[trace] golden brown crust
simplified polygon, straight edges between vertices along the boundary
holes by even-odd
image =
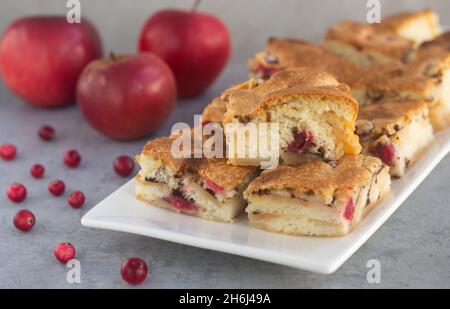
[[[379,159],[362,155],[355,156],[345,156],[335,168],[327,163],[317,160],[295,167],[282,165],[275,169],[264,171],[261,175],[251,182],[244,194],[246,198],[265,190],[288,190],[296,196],[313,195],[324,200],[332,200],[345,201],[352,196],[356,190],[369,184],[373,175],[384,166]]]
[[[270,38],[264,51],[257,54],[254,59],[249,61],[249,66],[250,70],[257,70],[260,65],[273,67],[278,70],[295,67],[308,67],[327,72],[337,78],[340,82],[345,82],[348,76],[356,72],[357,68],[354,64],[330,52],[318,45],[306,41],[294,39],[288,39]],[[275,57],[270,63],[266,60]]]
[[[173,136],[169,137],[163,137],[152,140],[145,145],[142,151],[142,155],[149,157],[155,160],[161,160],[163,164],[169,167],[177,173],[184,174],[182,173],[188,172],[197,175],[203,179],[211,181],[226,190],[232,190],[237,188],[251,175],[256,172],[257,168],[253,167],[244,167],[227,165],[225,158],[213,158],[209,159],[204,157],[200,158],[174,158],[171,153],[171,146],[176,137]],[[144,159],[141,156],[140,160]]]
[[[413,46],[412,42],[398,35],[394,32],[389,30],[373,26],[373,25],[349,21],[343,21],[330,29],[325,36],[325,40],[340,41],[350,45],[362,52],[370,52],[374,51],[379,52],[393,59],[401,60],[409,53]]]
[[[227,105],[227,112],[224,122],[230,122],[236,117],[259,117],[264,114],[266,109],[290,97],[306,98],[310,98],[314,97],[321,101],[326,98],[333,100],[337,100],[350,111],[350,117],[355,119],[358,111],[358,104],[353,98],[349,87],[345,84],[341,84],[330,74],[310,68],[302,67],[304,68],[294,68],[282,70],[272,75],[270,79],[258,86],[251,89],[233,89],[224,92],[222,99]]]
[[[397,63],[392,63],[390,64],[382,65],[366,68],[355,74],[349,82],[349,84],[352,89],[359,88],[364,88],[373,92],[392,92],[409,91],[419,93],[428,93],[434,86],[434,80],[418,74],[407,66]]]
[[[427,21],[429,29],[435,30],[433,35],[438,35],[439,31],[438,18],[436,13],[430,8],[425,9],[416,11],[409,12],[405,12],[389,16],[386,18],[384,18],[380,24],[376,24],[376,26],[382,29],[390,30],[398,33],[404,28],[417,21],[418,20],[423,20]]]
[[[442,63],[445,68],[450,67],[450,32],[446,32],[432,40],[422,43],[412,56],[413,65],[421,64],[425,61],[437,61]]]

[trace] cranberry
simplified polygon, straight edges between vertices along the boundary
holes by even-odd
[[[54,250],[54,254],[58,261],[65,264],[70,260],[76,257],[76,250],[74,246],[70,243],[66,242],[64,242],[57,245]]]
[[[65,190],[65,184],[63,181],[59,180],[53,180],[55,181],[51,181],[48,186],[48,189],[50,193],[56,196],[59,196],[63,194]]]
[[[167,199],[166,197],[166,201],[170,203],[173,207],[180,210],[180,211],[187,212],[193,212],[197,210],[197,206],[192,202],[186,199],[181,195],[177,192],[173,192]]]
[[[43,165],[39,164],[34,164],[36,165],[33,165],[30,171],[30,172],[32,176],[33,177],[38,179],[42,178],[45,172],[45,169]]]
[[[14,145],[10,144],[2,144],[0,147],[0,155],[3,159],[8,161],[13,159],[16,157],[17,151],[16,147]]]
[[[84,204],[85,200],[85,196],[82,192],[78,191],[75,191],[71,193],[68,198],[67,201],[70,206],[74,208],[79,208]]]
[[[204,182],[204,186],[208,189],[214,192],[214,193],[223,194],[225,190],[222,186],[219,185],[214,182],[206,180]]]
[[[264,79],[268,79],[272,75],[278,71],[278,69],[274,67],[269,67],[262,64],[259,64],[256,70],[256,71],[260,78]]]
[[[10,200],[16,203],[20,203],[21,202],[25,199],[27,195],[27,191],[25,186],[22,184],[18,183],[14,183],[10,185],[7,190],[7,195]]]
[[[353,200],[353,198],[350,198],[347,203],[345,207],[344,214],[345,219],[349,220],[350,221],[352,220],[354,215],[355,209],[355,204]]]
[[[77,150],[70,150],[66,152],[64,156],[64,164],[71,168],[75,168],[79,165],[81,161],[81,157]]]
[[[28,231],[32,229],[36,222],[36,220],[34,214],[28,210],[22,209],[14,216],[13,222],[16,228],[22,231]]]
[[[133,285],[138,285],[142,283],[146,278],[148,273],[148,269],[147,265],[144,260],[136,257],[131,257],[133,258],[129,258],[122,263],[120,271],[122,279],[126,282]]]
[[[134,168],[134,162],[131,157],[123,155],[118,157],[114,160],[113,166],[115,171],[119,176],[126,177],[128,176],[133,172]]]
[[[294,152],[298,154],[302,154],[306,153],[313,144],[314,142],[314,137],[311,132],[302,131],[298,131],[294,133],[294,139],[290,144],[289,142],[288,147],[287,147],[289,151]]]
[[[212,123],[212,121],[208,120],[203,120],[202,119],[201,126],[205,126],[210,123]]]
[[[39,129],[38,134],[41,138],[42,139],[46,141],[50,141],[54,139],[55,135],[55,131],[54,128],[48,125],[44,125]]]
[[[374,150],[374,154],[382,160],[382,162],[389,166],[391,166],[394,164],[393,160],[395,153],[395,149],[393,145],[389,143],[385,143],[383,144],[381,143],[376,146]]]

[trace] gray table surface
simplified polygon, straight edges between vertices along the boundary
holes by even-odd
[[[112,168],[112,160],[120,154],[135,155],[146,140],[131,142],[116,142],[103,137],[87,124],[75,106],[58,110],[39,110],[24,104],[0,82],[0,143],[11,142],[18,146],[19,156],[11,162],[0,161],[0,288],[118,288],[129,287],[120,279],[119,270],[122,261],[128,257],[139,256],[147,261],[151,270],[148,279],[141,287],[150,288],[385,288],[393,287],[404,288],[450,288],[450,231],[448,223],[450,218],[450,180],[449,176],[450,156],[446,157],[433,172],[384,225],[335,274],[326,276],[250,259],[172,243],[160,240],[123,233],[85,228],[80,225],[80,219],[86,212],[127,180],[116,176]],[[244,79],[246,74],[244,67],[229,67],[203,97],[179,102],[169,121],[155,136],[167,134],[175,121],[193,122],[193,113],[199,113],[207,102],[224,87]],[[70,284],[66,282],[66,267],[55,260],[52,249],[61,241],[70,241],[76,246],[81,264],[81,284]],[[33,211],[37,218],[37,224],[31,232],[23,233],[15,229],[12,223],[13,216],[19,208],[27,208]],[[8,185],[15,181],[24,182],[30,194],[24,203],[18,205],[11,203],[4,193]],[[84,160],[78,169],[70,170],[62,165],[62,155],[69,148],[78,148]],[[79,210],[71,209],[66,203],[67,191],[76,189],[84,190],[88,202]],[[368,269],[365,264],[371,259],[378,259],[381,264],[381,284],[369,284],[366,278]],[[47,183],[53,178],[61,178],[66,182],[67,190],[64,197],[51,197],[47,190]],[[36,135],[38,128],[45,123],[53,125],[57,131],[56,141],[49,143],[43,142]],[[34,180],[29,175],[29,167],[36,162],[42,162],[48,169],[43,180]]]

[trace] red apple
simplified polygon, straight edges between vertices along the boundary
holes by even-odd
[[[173,10],[163,10],[152,16],[145,24],[140,35],[139,46],[139,51],[150,51],[161,57],[170,67],[174,73],[177,83],[178,96],[187,97],[198,95],[211,85],[222,70],[229,57],[231,44],[229,32],[224,24],[216,17],[195,11]]]
[[[66,21],[66,17],[51,17],[37,16],[19,19],[9,26],[3,36],[0,43],[0,71],[6,84],[17,94],[35,106],[49,108],[67,105],[75,102],[75,91],[78,78],[84,67],[92,60],[101,56],[102,51],[100,39],[94,26],[84,19],[80,24],[70,24]]]
[[[170,68],[159,58],[149,53],[143,53],[138,55],[114,57],[94,61],[86,67],[80,77],[77,87],[77,100],[82,112],[90,124],[99,131],[109,137],[121,140],[129,140],[143,137],[155,131],[166,121],[172,110],[176,99],[176,83]]]

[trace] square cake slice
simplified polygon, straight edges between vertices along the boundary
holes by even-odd
[[[450,71],[446,70],[434,77],[428,76],[420,72],[417,63],[411,63],[407,65],[397,64],[388,64],[364,69],[354,75],[348,83],[352,89],[352,94],[361,106],[376,103],[387,100],[401,101],[406,100],[421,100],[427,103],[429,110],[429,117],[435,131],[439,131],[447,128],[450,124]]]
[[[359,67],[363,68],[371,66],[375,64],[383,64],[391,62],[402,62],[409,54],[414,46],[413,42],[401,36],[390,30],[377,27],[372,24],[367,24],[349,21],[344,21],[330,28],[322,42],[323,46],[332,52],[343,57],[352,62]]]
[[[363,145],[363,153],[376,156],[382,160],[382,162],[391,167],[390,172],[391,176],[396,177],[402,177],[407,167],[417,159],[434,138],[433,131],[428,115],[428,108],[426,103],[422,101],[390,101],[371,105],[364,106],[360,110],[356,124],[356,132],[360,137],[361,144]]]
[[[259,147],[259,141],[253,140],[238,132],[226,129],[232,125],[242,126],[246,128],[255,125],[259,131],[261,124],[268,123],[278,125],[278,143],[272,147],[277,147],[277,152],[285,164],[296,164],[311,157],[327,160],[337,160],[346,154],[358,154],[361,150],[358,137],[355,133],[355,123],[358,111],[358,103],[352,98],[349,86],[339,83],[331,74],[304,67],[281,70],[266,81],[260,83],[248,89],[239,89],[235,88],[225,92],[222,98],[227,110],[223,121],[227,144],[229,162],[234,165],[253,165],[257,166],[267,159],[261,156],[259,151],[256,158],[243,157],[235,152],[236,146],[234,141],[240,137],[245,149],[253,147]]]
[[[228,165],[225,159],[214,158],[210,159],[204,158],[174,158],[171,152],[172,143],[175,139],[175,136],[158,138],[147,143],[143,148],[142,153],[136,158],[142,168],[136,178],[136,184],[135,193],[137,198],[156,206],[196,216],[204,219],[230,223],[244,211],[246,203],[242,194],[247,185],[257,174],[257,169],[249,167],[239,167]]]
[[[441,30],[440,28],[438,15],[430,8],[421,10],[401,13],[393,15],[383,19],[381,23],[375,25],[383,29],[391,30],[400,36],[410,40],[417,46],[426,41],[432,40],[433,39],[440,34]]]
[[[327,72],[335,77],[339,81],[345,83],[348,77],[356,72],[358,68],[351,62],[328,51],[321,46],[306,41],[294,39],[290,39],[270,38],[264,51],[258,52],[253,59],[249,60],[248,65],[251,78],[259,79],[268,79],[274,73],[283,69],[297,67],[307,67]]]
[[[250,205],[246,209],[250,224],[254,227],[274,232],[295,235],[325,236],[327,237],[347,235],[377,203],[381,199],[390,191],[390,183],[389,168],[377,158],[363,155],[345,156],[336,166],[317,160],[296,167],[282,165],[275,169],[265,171],[249,185],[244,195]]]

